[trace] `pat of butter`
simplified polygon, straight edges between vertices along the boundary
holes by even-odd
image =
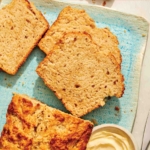
[[[119,130],[114,132],[110,131],[106,131],[104,130],[102,131],[96,132],[91,135],[93,136],[91,136],[86,150],[134,150],[134,148],[132,142],[131,142],[129,137],[124,133],[119,131]]]

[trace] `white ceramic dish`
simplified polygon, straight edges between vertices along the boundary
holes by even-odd
[[[95,133],[103,131],[108,131],[114,133],[118,133],[119,134],[120,132],[120,136],[122,134],[125,134],[128,138],[129,142],[131,143],[134,148],[132,150],[139,150],[136,142],[133,136],[129,131],[122,127],[118,125],[112,124],[102,124],[104,125],[99,125],[93,128],[92,135]],[[128,149],[130,150],[132,149]]]

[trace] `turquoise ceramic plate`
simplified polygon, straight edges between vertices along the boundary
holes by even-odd
[[[145,49],[148,33],[148,24],[146,20],[140,17],[127,14],[113,10],[100,7],[85,5],[70,4],[51,1],[49,0],[32,0],[35,4],[39,10],[41,10],[44,15],[48,20],[51,25],[57,17],[59,13],[65,6],[70,5],[81,9],[85,9],[90,16],[94,19],[98,27],[107,27],[118,37],[119,43],[119,47],[121,51],[123,61],[122,62],[122,72],[125,78],[125,90],[124,94],[122,98],[118,99],[114,97],[107,101],[106,105],[102,108],[97,109],[82,118],[92,120],[98,124],[111,123],[116,124],[122,126],[131,132],[133,125],[137,107],[138,101],[139,85],[140,75],[143,57]],[[6,120],[5,115],[6,117],[7,108],[11,100],[12,94],[13,92],[22,93],[26,94],[39,100],[51,106],[59,109],[66,112],[66,111],[62,104],[56,97],[53,92],[46,87],[41,79],[37,74],[35,70],[37,66],[43,59],[45,55],[39,48],[35,48],[24,64],[19,70],[17,74],[14,76],[9,75],[3,72],[0,72],[0,133]],[[1,7],[9,2],[7,0],[3,0]],[[115,107],[120,107],[119,111],[115,110]]]

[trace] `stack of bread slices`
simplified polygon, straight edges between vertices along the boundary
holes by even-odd
[[[101,106],[105,106],[105,98],[111,96],[122,97],[124,90],[124,80],[123,76],[121,72],[121,53],[118,47],[118,41],[116,36],[107,28],[100,28],[96,27],[95,23],[85,11],[68,6],[61,11],[57,19],[50,28],[45,35],[40,41],[38,45],[47,55],[45,59],[40,63],[36,70],[39,75],[44,81],[49,88],[54,91],[56,95],[62,102],[66,108],[68,110],[75,116],[80,117]]]

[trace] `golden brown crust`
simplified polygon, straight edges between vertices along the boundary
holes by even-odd
[[[106,51],[108,47],[106,46],[100,47],[94,43],[90,35],[86,33],[72,32],[74,33],[69,33],[65,34],[63,38],[55,45],[53,49],[39,65],[36,70],[39,76],[43,79],[45,84],[52,90],[54,91],[56,95],[62,102],[66,108],[68,110],[74,115],[80,117],[105,104],[104,98],[110,96],[121,97],[123,93],[124,89],[123,76],[121,73],[121,68],[114,57],[111,53]]]
[[[37,44],[42,37],[42,36],[47,30],[49,26],[48,22],[46,20],[40,11],[37,10],[33,4],[26,0],[13,0],[12,2],[0,10],[0,68],[4,71],[10,74],[14,75],[22,64],[25,62],[28,56]]]
[[[90,121],[86,121],[81,119],[65,113],[51,107],[49,107],[42,103],[25,95],[15,94],[13,97],[11,102],[8,108],[6,122],[3,129],[0,140],[0,149],[17,150],[35,150],[33,149],[40,150],[49,150],[47,149],[54,150],[86,150],[86,145],[88,141],[92,131],[93,125]]]

